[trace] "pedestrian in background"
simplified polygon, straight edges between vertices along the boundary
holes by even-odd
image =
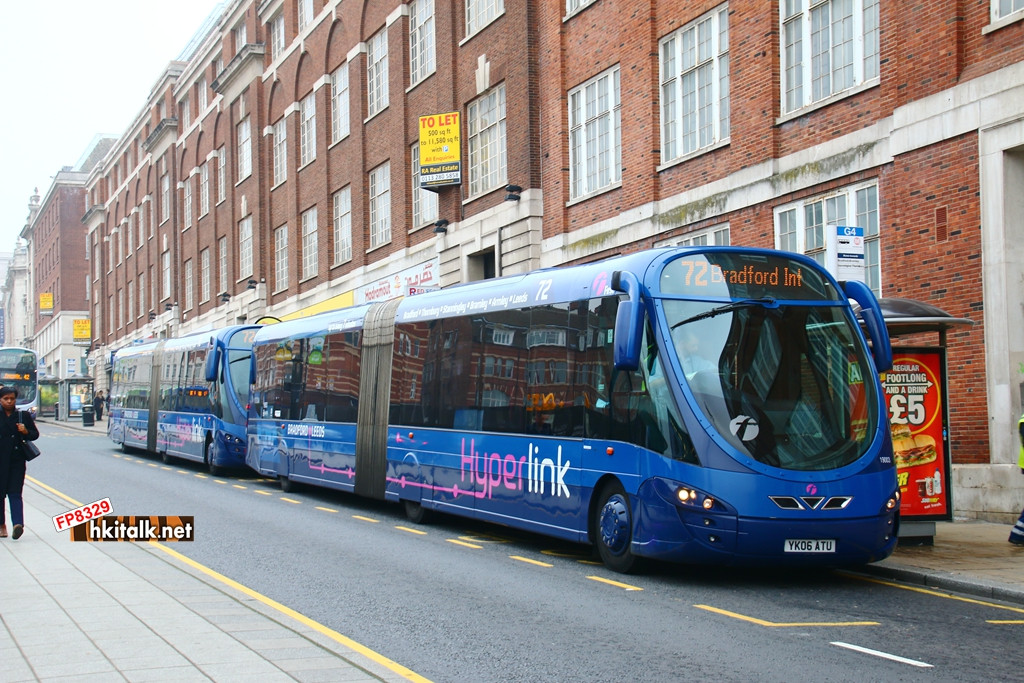
[[[7,386],[0,389],[0,492],[3,496],[0,500],[0,538],[7,537],[6,516],[6,506],[9,501],[13,528],[11,536],[15,539],[20,538],[24,530],[24,512],[22,494],[26,472],[26,459],[22,446],[23,441],[33,441],[40,436],[31,413],[16,410],[17,389]]]
[[[94,394],[93,401],[93,405],[96,421],[101,421],[104,410],[106,399],[103,390],[99,390]]]
[[[1020,517],[1011,531],[1008,542],[1018,545],[1024,546],[1024,512],[1023,510]],[[1024,474],[1024,415],[1022,415],[1018,424],[1018,428],[1021,444],[1018,462],[1018,465],[1021,469],[1022,474]]]

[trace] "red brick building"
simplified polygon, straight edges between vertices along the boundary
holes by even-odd
[[[865,279],[879,296],[918,299],[975,323],[948,333],[949,436],[954,462],[954,502],[958,513],[1005,518],[1018,508],[1024,482],[1015,480],[1016,426],[1024,392],[1024,313],[1020,286],[1024,273],[1024,9],[1018,0],[926,1],[908,9],[878,0],[756,2],[451,0],[357,3],[328,0],[234,1],[182,61],[171,64],[133,125],[89,183],[88,226],[92,264],[94,343],[108,350],[150,335],[173,334],[272,315],[279,318],[400,293],[413,281],[441,285],[591,259],[662,244],[697,242],[744,244],[805,252],[826,263],[834,256],[826,236],[837,225],[860,225],[866,234]],[[462,183],[433,193],[418,189],[419,117],[450,112],[460,115]]]

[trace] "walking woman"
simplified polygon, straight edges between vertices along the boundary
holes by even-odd
[[[9,502],[13,527],[11,535],[14,539],[20,538],[24,531],[24,511],[22,493],[26,472],[26,460],[22,446],[22,442],[35,440],[40,436],[31,413],[16,410],[17,389],[9,386],[0,388],[0,495],[0,539],[8,536],[5,513],[6,504],[4,498]]]

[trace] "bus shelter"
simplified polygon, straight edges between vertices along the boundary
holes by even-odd
[[[954,317],[944,310],[923,302],[901,298],[881,298],[879,302],[887,329],[893,341],[893,367],[882,378],[892,434],[898,481],[902,495],[899,538],[901,542],[932,545],[935,533],[935,521],[952,521],[953,509],[951,493],[951,458],[949,435],[946,345],[948,329],[973,325],[970,319]],[[934,344],[929,344],[929,335],[936,335]]]
[[[78,376],[58,380],[58,405],[56,419],[62,421],[68,421],[75,418],[82,419],[83,411],[92,412],[92,400],[94,379],[90,376]]]

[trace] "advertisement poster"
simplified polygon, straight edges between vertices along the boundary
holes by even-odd
[[[948,453],[945,396],[944,349],[893,348],[893,369],[884,375],[883,384],[889,414],[898,480],[902,496],[901,517],[924,520],[952,520],[949,486],[949,457]]]

